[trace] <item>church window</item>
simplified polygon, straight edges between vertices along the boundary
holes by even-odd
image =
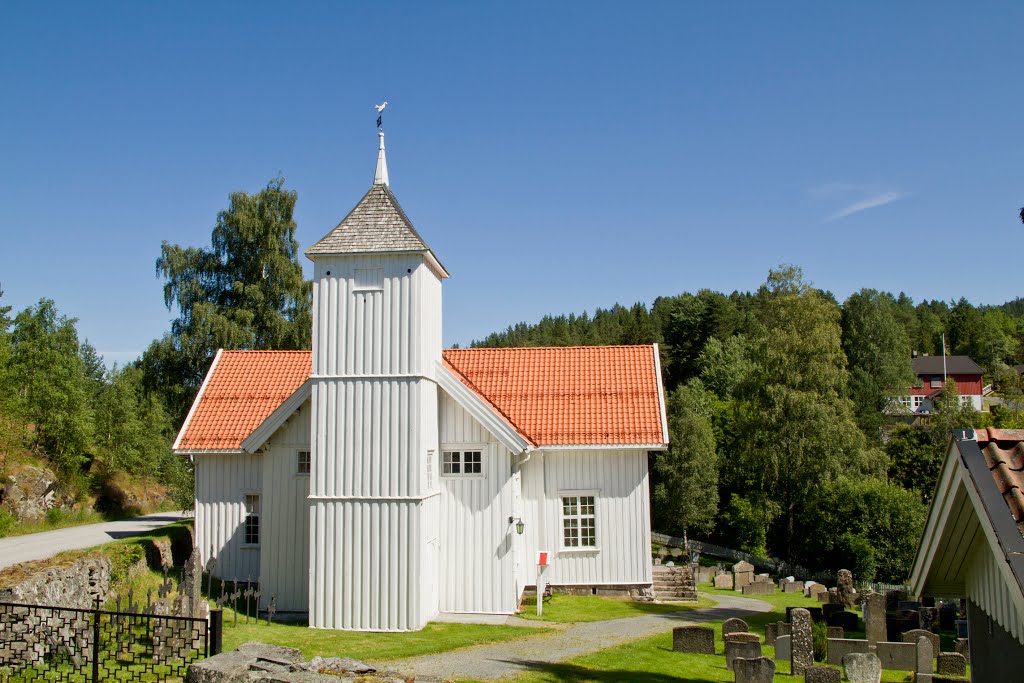
[[[307,450],[297,451],[297,459],[296,472],[300,475],[309,475],[311,471],[311,451]]]
[[[482,475],[482,450],[447,450],[443,452],[442,471],[442,476],[449,477],[469,477]]]
[[[562,545],[563,549],[593,549],[597,548],[596,537],[596,508],[595,495],[586,495],[572,494],[562,496],[562,512],[563,530]]]
[[[245,509],[246,515],[244,521],[244,545],[259,545],[260,539],[260,498],[259,494],[245,494]]]
[[[426,489],[429,491],[433,490],[435,486],[435,471],[434,473],[435,466],[434,462],[435,458],[435,451],[432,449],[428,449],[426,456]]]

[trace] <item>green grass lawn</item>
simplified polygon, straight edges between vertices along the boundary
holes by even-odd
[[[647,681],[653,683],[734,682],[734,674],[725,668],[723,643],[721,639],[721,621],[707,623],[716,630],[716,656],[685,654],[672,651],[672,634],[669,632],[631,642],[557,664],[539,666],[535,672],[513,679],[517,683],[605,683],[635,681]],[[752,631],[764,636],[764,627],[767,623],[784,620],[786,606],[806,607],[821,605],[814,599],[805,598],[800,594],[777,593],[764,596],[751,596],[773,605],[771,612],[751,616],[746,620]],[[787,662],[776,662],[777,671],[775,680],[780,683],[794,683]],[[735,591],[700,587],[701,600],[707,600],[721,595],[738,596]],[[910,681],[909,674],[905,672],[885,671],[881,680],[890,683]],[[762,646],[764,655],[774,657],[774,647]]]
[[[545,628],[445,623],[430,623],[421,631],[398,633],[381,633],[311,629],[304,623],[274,623],[267,625],[265,618],[258,623],[245,624],[244,615],[240,614],[238,625],[233,625],[234,614],[228,609],[224,609],[223,651],[229,651],[248,641],[256,641],[299,648],[307,659],[317,656],[343,656],[366,660],[380,661],[443,652],[470,646],[537,636],[551,631]]]
[[[536,597],[528,597],[523,604],[523,612],[518,616],[525,619],[559,623],[574,623],[598,621],[690,610],[714,606],[716,601],[703,595],[697,603],[676,602],[670,603],[661,603],[639,602],[600,596],[581,596],[557,594],[543,604],[543,616],[538,617],[536,613]]]

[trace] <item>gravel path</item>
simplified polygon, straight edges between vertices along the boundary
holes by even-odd
[[[4,568],[18,563],[48,558],[62,551],[85,548],[104,544],[122,538],[143,534],[184,518],[181,512],[166,512],[148,515],[125,520],[85,525],[0,539],[0,568]]]
[[[447,653],[380,662],[380,668],[409,674],[445,678],[464,678],[490,680],[519,675],[535,670],[540,666],[567,660],[626,642],[658,634],[680,625],[694,624],[771,611],[771,605],[760,600],[728,596],[715,596],[718,606],[703,609],[577,624],[565,630],[515,641],[490,644]]]

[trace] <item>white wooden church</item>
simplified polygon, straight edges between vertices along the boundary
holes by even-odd
[[[465,349],[442,350],[442,282],[450,275],[405,215],[389,186],[382,131],[373,186],[343,220],[305,253],[314,262],[312,351],[219,351],[173,447],[195,461],[195,539],[205,562],[212,552],[220,578],[261,581],[263,608],[275,595],[277,611],[308,613],[309,625],[318,628],[391,631],[418,630],[441,612],[514,614],[525,587],[536,585],[538,550],[551,553],[544,583],[578,589],[640,591],[651,586],[648,452],[666,448],[668,440],[658,346]]]

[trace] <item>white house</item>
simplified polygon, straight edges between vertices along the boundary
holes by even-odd
[[[420,629],[440,612],[514,613],[525,587],[535,585],[537,551],[552,552],[544,582],[560,586],[641,593],[651,587],[648,451],[666,448],[668,440],[657,345],[642,346],[441,350],[442,282],[449,274],[417,232],[389,188],[382,132],[374,184],[341,223],[305,253],[313,262],[313,352],[219,351],[175,443],[176,452],[193,457],[196,477],[196,541],[205,561],[212,552],[221,578],[261,580],[263,607],[275,596],[277,610],[307,613],[313,628],[395,631]]]

